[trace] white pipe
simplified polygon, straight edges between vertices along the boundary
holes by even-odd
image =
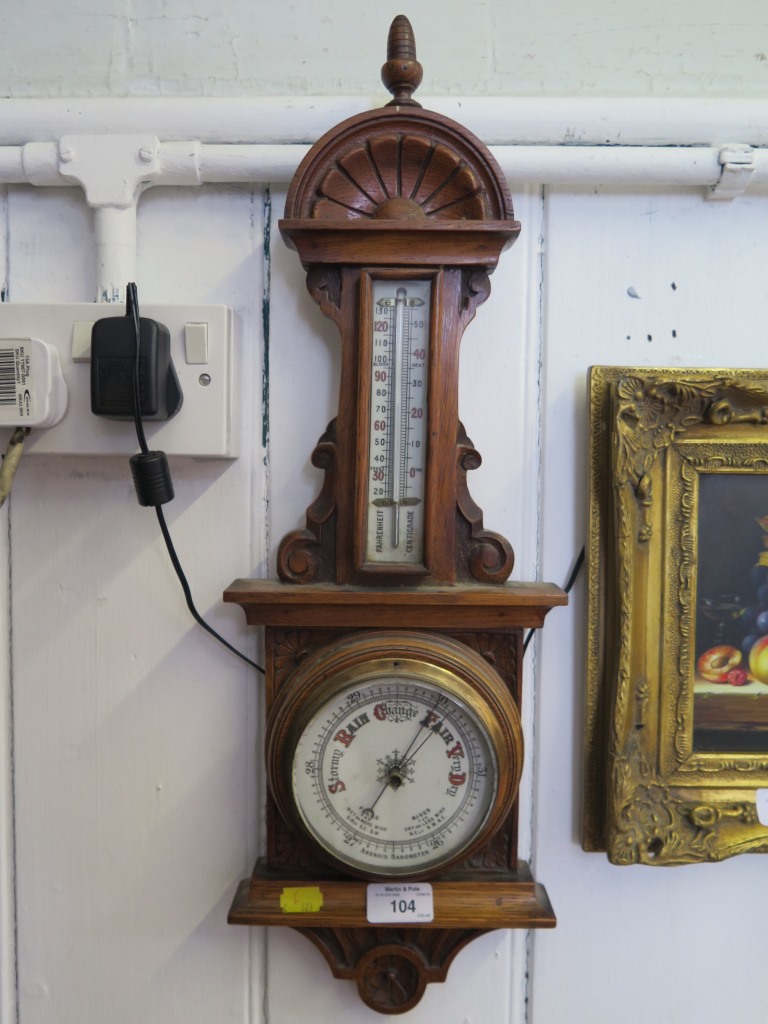
[[[137,209],[135,203],[121,208],[108,206],[94,209],[95,218],[97,295],[97,302],[125,302],[126,284],[136,278],[136,265],[137,243],[136,239]]]
[[[492,147],[492,151],[513,188],[528,183],[577,187],[587,185],[653,187],[681,186],[711,188],[719,181],[722,171],[719,149],[708,147],[659,147],[504,146]],[[152,180],[152,185],[171,184],[282,182],[289,181],[310,146],[215,145],[188,143],[173,143],[182,159],[166,163],[166,143],[159,148],[159,167]],[[124,284],[135,275],[135,206],[129,210],[97,210],[98,301],[124,300]],[[749,184],[768,182],[768,151],[753,151],[754,169]]]
[[[665,186],[710,187],[718,183],[722,170],[719,147],[695,147],[507,145],[489,147],[512,186],[527,183],[548,185]],[[309,146],[268,146],[246,145],[222,146],[202,145],[200,152],[200,174],[203,182],[289,181]],[[768,182],[768,151],[754,150],[754,169],[751,184]]]
[[[0,148],[0,182],[7,183],[22,183],[28,181],[23,163],[23,148],[19,146],[4,146]]]
[[[507,145],[489,147],[512,185],[527,183],[550,185],[680,186],[706,187],[715,185],[721,175],[720,148],[699,146],[653,146]],[[213,183],[288,182],[310,145],[206,144],[190,141],[159,144],[159,167],[153,173],[150,185],[186,186]],[[54,143],[31,143],[22,147],[0,147],[0,183],[31,183],[37,185],[66,187],[77,183],[61,175],[58,148]],[[768,150],[753,150],[754,168],[751,185],[768,182]]]
[[[0,183],[29,183],[39,186],[81,186],[95,213],[98,295],[100,301],[123,300],[125,283],[136,275],[136,204],[142,190],[155,185],[188,186],[212,183],[288,182],[309,147],[327,128],[349,115],[381,105],[364,98],[327,97],[275,98],[244,99],[0,100]],[[768,152],[755,147],[768,146],[768,107],[760,100],[635,100],[475,97],[426,99],[423,104],[460,120],[488,144],[513,187],[525,184],[573,186],[712,187],[727,176],[719,194],[728,199],[746,187],[768,182]],[[724,174],[721,146],[726,142],[751,146],[749,168],[728,165]]]
[[[722,170],[719,158],[719,149],[707,147],[577,146],[491,146],[491,151],[511,185],[530,183],[546,185],[685,186],[712,186],[718,181]],[[761,157],[768,158],[768,154],[759,153]],[[768,167],[765,158],[762,166]]]
[[[291,179],[303,157],[312,148],[308,145],[217,145],[205,144],[200,149],[200,172],[202,181],[209,183],[242,182],[285,182]]]
[[[88,137],[79,146],[92,154],[80,167],[81,178],[73,177],[69,163],[62,164],[60,147],[54,142],[33,142],[21,147],[0,147],[0,183],[28,182],[40,186],[70,186],[87,183],[86,197],[95,210],[97,301],[124,301],[125,284],[136,276],[136,204],[143,188],[159,185],[190,186],[206,183],[287,182],[310,147],[306,145],[204,144],[194,141],[153,143],[151,167],[147,164],[147,180],[139,185],[134,164],[126,162],[126,178],[113,173],[104,182],[99,154],[108,142],[108,136],[91,137],[101,143],[95,148],[86,144]],[[528,184],[571,186],[696,187],[713,188],[723,173],[720,148],[708,147],[507,145],[490,148],[513,188]],[[738,188],[768,183],[768,150],[751,151],[752,168]],[[115,183],[127,183],[129,169],[134,176],[135,193],[130,197],[115,196]],[[127,137],[117,137],[116,142],[127,142]],[[127,145],[126,160],[133,150]]]
[[[763,99],[701,99],[517,97],[419,97],[423,106],[462,122],[488,145],[555,145],[573,143],[584,145],[715,145],[734,140],[756,147],[768,145],[768,106]],[[367,97],[317,97],[86,99],[0,99],[0,145],[20,145],[29,141],[56,141],[64,134],[107,134],[150,133],[166,140],[196,139],[209,143],[302,144],[314,142],[320,135],[345,117],[382,106],[387,97],[382,93]]]

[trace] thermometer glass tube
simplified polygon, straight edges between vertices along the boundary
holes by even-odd
[[[367,494],[367,524],[365,561],[369,563],[421,565],[424,559],[424,509],[428,427],[428,406],[427,399],[430,333],[431,280],[379,279],[373,281],[369,451]]]

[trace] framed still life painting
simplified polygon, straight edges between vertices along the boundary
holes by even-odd
[[[676,864],[718,860],[742,852],[768,851],[768,816],[761,808],[768,800],[768,371],[594,367],[590,372],[589,609],[586,720],[586,759],[583,846],[589,850],[605,850],[613,863]]]

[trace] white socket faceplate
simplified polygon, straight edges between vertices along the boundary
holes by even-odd
[[[90,405],[90,327],[97,319],[123,315],[122,307],[108,304],[75,304],[43,305],[0,303],[0,359],[3,348],[30,338],[42,371],[61,383],[48,389],[49,396],[34,424],[24,452],[70,455],[132,455],[138,448],[132,421],[113,421],[92,415]],[[183,404],[177,415],[168,421],[144,424],[149,446],[169,454],[213,458],[235,458],[238,450],[233,411],[233,350],[231,312],[227,307],[212,305],[147,306],[141,306],[141,315],[162,322],[170,331],[171,353],[183,393]],[[4,448],[17,421],[0,417],[0,446]],[[61,376],[54,372],[55,360],[60,364]]]

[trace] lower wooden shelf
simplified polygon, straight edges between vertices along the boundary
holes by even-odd
[[[322,880],[280,877],[257,864],[254,875],[240,883],[229,913],[229,924],[306,927],[370,928],[366,915],[367,882],[360,880]],[[482,876],[475,879],[440,880],[432,882],[434,905],[434,920],[429,924],[400,925],[396,927],[431,928],[529,928],[555,927],[556,919],[544,887],[532,880],[525,865],[517,872],[494,877]],[[281,898],[286,891],[297,888],[318,889],[322,904],[308,912],[286,912],[281,907]]]
[[[362,1002],[382,1014],[398,1014],[410,1010],[420,1000],[428,983],[444,981],[453,958],[471,941],[490,930],[504,928],[552,928],[557,923],[545,889],[531,878],[527,864],[519,862],[517,872],[432,881],[435,919],[429,923],[370,925],[366,916],[367,881],[299,877],[277,874],[258,863],[251,878],[241,881],[229,912],[229,924],[293,927],[310,940],[324,956],[335,978],[355,981]]]

